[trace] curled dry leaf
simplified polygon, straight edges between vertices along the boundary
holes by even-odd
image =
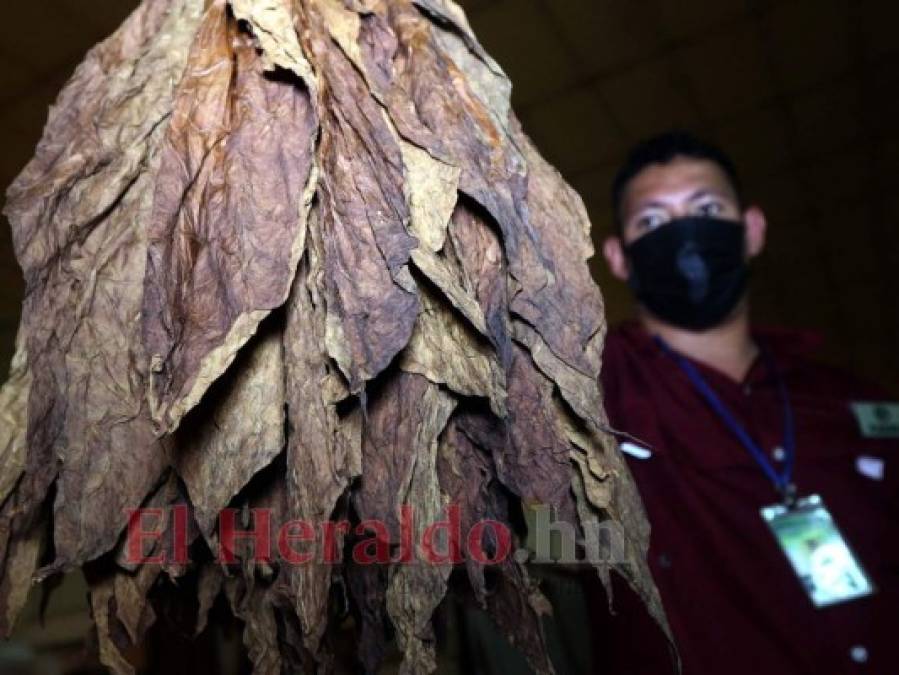
[[[160,151],[161,159],[150,222],[142,312],[143,333],[153,372],[149,393],[154,413],[163,428],[171,431],[229,365],[264,317],[286,299],[305,240],[305,223],[314,184],[313,155],[316,122],[309,93],[302,81],[268,75],[256,41],[229,17],[224,1],[216,1],[208,9],[196,37],[174,101],[171,117]],[[277,14],[260,7],[259,14],[266,20],[277,21]],[[264,25],[261,34],[269,36],[275,28]],[[289,58],[278,49],[275,62]],[[278,22],[278,35],[289,29]],[[276,39],[259,42],[263,47]]]
[[[326,341],[326,287],[324,263],[324,243],[319,210],[314,208],[310,221],[307,251],[300,264],[286,310],[286,325],[282,337],[286,371],[286,396],[288,423],[286,494],[290,517],[314,523],[324,522],[332,517],[340,499],[354,478],[361,474],[361,414],[359,410],[341,416],[337,404],[348,396],[347,386],[334,362],[328,357]],[[299,621],[304,649],[319,661],[327,658],[321,654],[321,642],[326,629],[332,570],[329,565],[313,557],[307,564],[285,567],[291,601]],[[325,545],[320,528],[314,540],[303,549],[298,545],[293,548],[308,556]]]
[[[212,385],[206,396],[185,420],[185,426],[179,429],[173,461],[179,475],[186,485],[200,530],[214,546],[214,533],[219,512],[240,492],[257,472],[269,465],[282,450],[285,440],[285,378],[282,345],[283,328],[279,322],[283,317],[272,316],[273,321],[265,322],[237,358],[233,368]]]
[[[157,482],[166,464],[165,453],[152,432],[145,395],[146,359],[139,330],[149,217],[158,165],[158,148],[171,112],[175,86],[183,72],[200,17],[202,2],[175,0],[143,4],[110,39],[94,48],[77,70],[52,109],[38,152],[9,189],[6,210],[26,284],[22,327],[32,380],[29,396],[25,471],[10,498],[17,503],[12,516],[13,537],[25,532],[56,480],[54,543],[57,559],[53,569],[79,564],[112,548],[125,522],[125,509],[139,505]]]
[[[25,468],[26,450],[27,407],[32,377],[28,365],[24,345],[19,342],[11,364],[9,378],[0,388],[0,454],[0,466],[4,467],[0,479],[0,504],[4,503],[14,488]]]
[[[614,567],[628,579],[663,626],[666,622],[645,561],[649,532],[636,490],[606,424],[598,378],[605,327],[601,294],[589,275],[590,225],[580,198],[540,156],[510,109],[510,81],[476,39],[461,9],[451,0],[145,0],[116,33],[91,51],[60,94],[34,158],[9,189],[6,209],[27,287],[15,361],[0,398],[0,626],[7,634],[27,594],[27,580],[81,567],[87,573],[102,661],[117,674],[134,671],[121,649],[141,641],[157,616],[150,601],[161,582],[173,593],[196,594],[198,633],[220,593],[245,625],[244,641],[257,672],[335,669],[334,636],[352,615],[359,664],[375,673],[394,636],[408,674],[437,668],[432,616],[449,591],[453,561],[363,564],[351,554],[357,545],[394,552],[409,538],[418,557],[427,528],[455,509],[464,532],[488,518],[508,528],[513,551],[520,540],[514,526],[521,503],[546,503],[585,540],[597,525],[617,527],[623,556],[596,565],[604,581]],[[549,606],[520,562],[509,556],[493,565],[468,555],[462,562],[474,597],[540,674],[552,672],[540,623]],[[145,552],[172,555],[180,530],[193,560],[140,564],[127,556],[127,511],[141,506],[164,509],[163,536]],[[260,561],[242,539],[233,565],[218,562],[220,511],[236,507],[239,527],[250,528],[259,508],[269,513],[274,554]],[[297,519],[313,525],[313,536],[290,539],[293,554],[313,554],[303,565],[283,560],[279,527]],[[478,544],[494,556],[505,540],[486,527]],[[324,521],[346,521],[325,542]],[[47,543],[57,558],[36,571]]]
[[[437,470],[440,486],[452,503],[460,506],[460,524],[463,532],[470,532],[477,523],[486,521],[509,522],[509,493],[501,487],[490,450],[474,441],[463,430],[467,420],[471,424],[470,416],[463,412],[451,419],[442,438],[437,463]],[[489,570],[497,581],[488,592],[485,573],[486,564],[468,557],[465,564],[474,596],[481,607],[485,609],[512,644],[521,650],[536,673],[553,673],[542,632],[541,616],[549,610],[539,590],[529,582],[524,567],[513,559],[504,560],[493,569]],[[493,558],[500,544],[493,530],[485,529],[481,543],[483,550]]]

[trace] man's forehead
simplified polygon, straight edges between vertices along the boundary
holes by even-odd
[[[735,191],[724,170],[716,163],[710,160],[685,157],[678,157],[664,164],[652,164],[644,168],[629,181],[623,194],[623,204],[625,212],[634,208],[640,208],[641,204],[657,201],[662,203],[683,201],[701,190],[736,199]]]

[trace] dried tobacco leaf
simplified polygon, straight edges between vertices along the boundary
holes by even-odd
[[[93,49],[67,85],[53,109],[36,155],[9,189],[6,211],[12,225],[18,259],[25,273],[26,287],[22,326],[32,380],[28,405],[26,468],[14,494],[13,536],[25,531],[57,477],[54,522],[55,569],[79,564],[106,551],[114,544],[126,520],[125,509],[139,505],[158,480],[166,464],[165,453],[152,432],[145,396],[146,361],[138,327],[147,247],[146,230],[157,166],[156,151],[170,113],[174,87],[183,71],[202,8],[202,2],[177,0],[143,4],[110,39]]]
[[[153,372],[150,395],[153,412],[165,430],[174,430],[180,419],[227,368],[263,318],[286,299],[305,240],[305,223],[314,183],[313,152],[316,123],[309,94],[298,81],[267,75],[255,40],[229,18],[225,3],[219,0],[208,9],[194,41],[188,65],[179,84],[165,138],[160,149],[161,159],[151,219],[142,311],[143,336]]]
[[[27,356],[24,345],[19,342],[11,363],[9,379],[0,388],[0,458],[0,466],[4,467],[0,479],[0,504],[6,501],[25,469],[26,449],[26,430],[27,408],[32,376],[27,364]]]
[[[177,441],[173,461],[178,474],[185,483],[199,527],[212,546],[219,512],[241,491],[256,473],[270,464],[281,452],[285,442],[285,375],[282,348],[282,326],[276,321],[265,322],[237,358],[233,368],[212,385],[206,396],[188,416],[176,436]]]
[[[150,591],[163,573],[174,579],[182,576],[186,567],[154,562],[137,565],[129,560],[128,542],[122,541],[112,555],[102,557],[83,566],[84,575],[90,591],[91,612],[96,626],[100,660],[114,675],[130,675],[136,671],[124,653],[131,647],[140,644],[157,618],[150,599]],[[169,472],[147,501],[146,508],[159,509],[150,528],[159,531],[162,535],[142,547],[144,555],[155,556],[165,553],[171,558],[177,543],[175,511],[168,508],[176,505],[187,508],[187,503],[174,473]],[[198,531],[184,531],[185,546],[198,535]]]
[[[244,642],[257,672],[335,671],[334,638],[348,614],[354,617],[359,665],[375,673],[395,636],[405,673],[431,672],[437,665],[432,619],[455,565],[464,566],[474,596],[538,673],[552,673],[540,620],[551,609],[519,559],[447,561],[359,560],[357,546],[394,553],[405,545],[420,559],[427,528],[455,511],[465,532],[488,519],[507,527],[512,551],[521,544],[512,524],[521,503],[549,504],[584,540],[597,525],[615,525],[623,535],[623,559],[596,562],[603,580],[616,568],[632,584],[664,627],[665,619],[645,561],[649,533],[639,498],[606,423],[598,381],[605,327],[601,295],[589,275],[590,227],[582,201],[537,152],[510,109],[511,82],[476,40],[461,9],[451,0],[145,0],[117,33],[90,52],[58,99],[35,157],[10,188],[6,208],[27,287],[16,357],[0,403],[0,631],[8,633],[26,596],[26,580],[80,567],[88,574],[102,661],[117,674],[134,671],[122,648],[139,643],[155,620],[152,588],[190,573],[196,584],[167,585],[171,592],[196,595],[198,634],[221,593],[244,624]],[[271,543],[289,520],[312,524],[314,535],[289,547],[314,559],[293,565],[278,551],[263,558],[242,539],[232,565],[218,560],[220,512],[237,507],[240,528],[252,528],[253,514],[268,513]],[[127,512],[140,506],[179,510],[180,526],[170,513],[150,552],[172,556],[181,535],[194,560],[141,565],[127,556]],[[490,556],[499,553],[503,539],[487,527],[478,543]],[[45,544],[51,544],[57,559],[36,572]],[[337,525],[328,542],[321,525]]]
[[[326,340],[326,286],[324,264],[324,244],[319,211],[316,207],[311,213],[306,254],[301,261],[286,308],[287,316],[282,340],[286,367],[286,397],[289,435],[286,456],[287,468],[286,485],[288,509],[291,516],[308,522],[322,522],[332,517],[339,499],[347,490],[352,480],[362,473],[361,411],[340,415],[337,404],[348,396],[347,386],[334,362],[328,358]],[[332,572],[331,566],[314,559],[305,564],[284,568],[302,634],[303,648],[317,660],[322,660],[321,644],[327,624],[327,614]],[[316,541],[304,548],[296,544],[293,549],[308,555],[325,544],[319,531]]]
[[[327,325],[326,341],[329,355],[338,363],[354,393],[381,372],[408,341],[419,307],[414,284],[406,264],[417,241],[405,230],[410,213],[403,191],[402,157],[399,143],[384,114],[382,107],[371,95],[362,77],[340,50],[336,49],[320,28],[310,36],[312,57],[328,87],[323,98],[322,140],[318,151],[323,171],[320,187],[325,253]]]
[[[462,531],[470,531],[476,523],[491,520],[502,522],[509,522],[509,507],[508,492],[501,488],[489,448],[477,445],[463,430],[467,414],[461,413],[450,420],[442,440],[437,462],[437,469],[440,485],[447,495],[451,503],[459,505]],[[490,570],[498,581],[488,593],[485,575],[486,565],[469,557],[464,563],[476,601],[485,609],[512,644],[520,648],[536,673],[552,672],[542,631],[541,614],[549,611],[546,602],[539,590],[528,582],[525,569],[515,560],[505,560],[495,569]],[[493,557],[499,544],[493,531],[485,530],[482,542],[483,549]]]

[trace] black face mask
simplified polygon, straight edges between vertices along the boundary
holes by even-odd
[[[625,248],[631,270],[629,283],[639,301],[655,316],[673,325],[692,330],[701,330],[715,326],[730,314],[744,294],[748,279],[748,269],[745,259],[745,228],[742,222],[704,217],[686,217],[674,220],[659,227]]]

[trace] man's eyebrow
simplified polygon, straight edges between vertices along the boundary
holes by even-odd
[[[712,196],[722,198],[728,198],[727,194],[714,188],[698,188],[688,199],[688,201],[693,201],[706,196]]]
[[[647,208],[664,208],[668,205],[664,201],[660,201],[655,199],[648,199],[638,202],[634,210],[638,212],[643,210]]]

